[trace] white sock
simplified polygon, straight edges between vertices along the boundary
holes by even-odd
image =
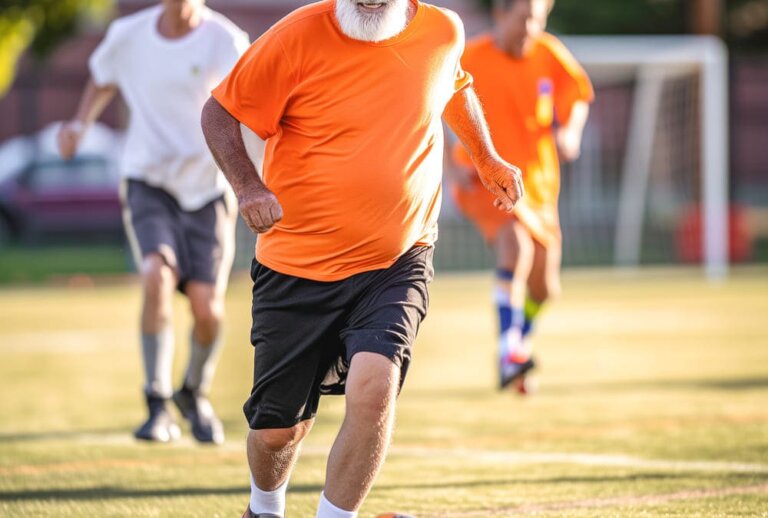
[[[287,481],[282,485],[273,491],[263,491],[257,487],[252,474],[251,473],[250,478],[251,485],[250,508],[253,513],[258,514],[263,513],[284,516],[286,504],[286,492],[288,483]]]
[[[190,344],[190,357],[184,381],[186,387],[199,392],[205,395],[209,393],[216,367],[220,351],[223,344],[222,332],[220,331],[211,344],[205,345],[200,344],[195,338],[193,333],[191,333]]]
[[[165,398],[170,398],[173,392],[172,379],[172,367],[175,344],[174,337],[174,328],[169,324],[154,334],[141,334],[141,340],[146,383],[144,387],[145,393]]]
[[[328,500],[323,492],[321,495],[320,501],[317,512],[316,518],[357,518],[357,512],[353,511],[346,511],[337,507]]]

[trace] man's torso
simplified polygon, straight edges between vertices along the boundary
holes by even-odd
[[[120,65],[117,84],[130,110],[130,114],[123,166],[126,175],[165,189],[175,196],[186,209],[198,208],[224,192],[226,183],[209,153],[200,126],[200,112],[212,89],[228,71],[237,56],[223,57],[222,49],[234,46],[231,40],[238,36],[223,26],[217,14],[205,8],[201,24],[184,37],[174,40],[166,39],[159,34],[156,26],[162,9],[155,6],[118,21],[125,26],[114,54]]]
[[[349,39],[336,26],[332,2],[326,1],[301,9],[274,27],[271,44],[282,45],[296,79],[287,99],[277,133],[268,140],[264,170],[264,180],[283,206],[284,219],[259,239],[257,254],[259,260],[279,272],[321,280],[336,280],[364,271],[387,267],[414,244],[431,244],[436,238],[436,221],[439,210],[443,139],[441,118],[443,109],[455,92],[457,67],[461,51],[461,34],[451,19],[441,10],[421,3],[405,31],[390,40],[375,44]]]

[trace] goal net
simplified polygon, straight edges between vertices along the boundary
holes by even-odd
[[[634,267],[646,264],[702,263],[709,278],[722,277],[727,271],[727,141],[728,137],[726,52],[718,38],[703,36],[593,36],[563,38],[565,44],[585,67],[594,83],[596,95],[584,136],[581,159],[563,166],[560,209],[564,240],[564,264],[578,265],[611,265]],[[439,267],[460,269],[491,266],[493,257],[472,230],[446,199],[441,228],[441,241],[435,257]]]

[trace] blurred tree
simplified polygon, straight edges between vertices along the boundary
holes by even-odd
[[[550,26],[554,31],[570,34],[657,34],[685,32],[685,0],[591,0],[587,3],[583,0],[555,0],[556,7],[550,18]],[[478,0],[489,9],[495,0]]]
[[[39,58],[44,57],[62,41],[73,34],[86,23],[104,19],[111,11],[114,0],[0,0],[0,98],[9,88],[15,75],[16,65],[22,53],[29,48],[33,55]]]
[[[550,19],[550,28],[555,31],[567,34],[674,34],[691,32],[692,24],[692,10],[695,0],[591,0],[587,3],[583,0],[556,0],[556,7]],[[732,49],[768,51],[768,0],[721,0],[725,11],[725,22],[722,27],[725,37]],[[489,9],[495,0],[476,0]]]
[[[739,50],[751,50],[768,51],[768,0],[728,0],[727,34],[732,47]]]

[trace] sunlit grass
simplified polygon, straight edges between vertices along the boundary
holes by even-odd
[[[541,392],[527,399],[495,391],[493,318],[490,274],[438,275],[431,292],[431,309],[414,350],[414,363],[400,400],[397,429],[391,454],[360,516],[401,509],[417,516],[513,516],[520,512],[555,516],[760,515],[768,504],[768,269],[738,270],[728,282],[711,286],[692,270],[646,271],[639,275],[621,275],[606,271],[575,271],[565,275],[563,297],[545,311],[537,329]],[[227,443],[221,448],[199,447],[187,438],[171,446],[135,444],[129,434],[142,417],[137,318],[140,294],[134,284],[73,288],[52,287],[16,288],[0,292],[0,516],[239,516],[249,499],[243,440],[247,428],[240,409],[250,387],[252,356],[248,341],[250,284],[247,277],[236,277],[231,285],[228,302],[227,343],[212,397],[229,433]],[[326,398],[289,488],[288,517],[312,517],[323,481],[326,454],[342,417],[342,399]],[[183,371],[189,322],[183,298],[177,299],[178,375]]]

